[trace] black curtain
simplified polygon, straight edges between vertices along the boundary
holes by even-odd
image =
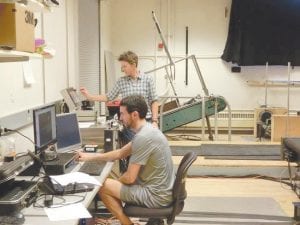
[[[287,65],[288,61],[294,66],[300,66],[300,0],[233,0],[231,10],[229,29],[226,45],[223,54],[221,58],[226,61],[236,63],[239,65],[265,65],[267,61],[271,65]]]

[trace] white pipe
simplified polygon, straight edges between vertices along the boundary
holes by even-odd
[[[219,139],[218,138],[218,118],[217,120],[218,115],[217,106],[218,108],[218,103],[216,100],[214,106],[215,106],[214,121],[214,125],[215,133],[214,131],[215,135],[215,140]]]
[[[268,87],[268,81],[267,83],[268,79],[268,62],[266,62],[265,75],[265,107],[268,107],[267,103],[267,99]]]
[[[218,55],[199,55],[194,57],[197,59],[220,59],[220,56]],[[169,56],[161,55],[149,55],[147,56],[139,55],[139,57],[151,57],[155,58],[153,57],[162,58],[166,58]],[[178,59],[185,58],[188,56],[184,55],[178,55],[176,56],[172,56],[173,59]]]
[[[46,73],[45,68],[45,60],[43,56],[42,61],[42,70],[43,86],[43,102],[45,105],[46,101],[46,78],[45,71]],[[44,23],[44,17],[42,12],[41,15],[41,35],[44,40],[45,38]]]
[[[288,63],[288,68],[287,73],[288,71],[288,77],[287,92],[287,113],[286,126],[286,130],[285,134],[287,138],[289,135],[289,122],[290,106],[290,65],[291,65],[289,61]]]
[[[229,112],[228,117],[228,141],[231,141],[231,128],[232,130],[231,124],[232,116],[231,107],[227,100],[223,97],[221,96],[217,96],[221,98],[225,101],[225,102],[227,106],[228,110],[228,114]]]

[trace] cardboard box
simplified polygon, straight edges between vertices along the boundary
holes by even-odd
[[[0,3],[0,46],[8,47],[18,51],[35,52],[34,34],[34,30],[35,26],[34,16],[33,12],[29,11],[26,7],[18,3]]]

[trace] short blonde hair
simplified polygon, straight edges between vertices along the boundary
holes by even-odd
[[[131,51],[127,51],[123,53],[119,56],[118,61],[123,61],[127,62],[132,65],[135,64],[137,68],[138,64],[138,56],[133,52]]]

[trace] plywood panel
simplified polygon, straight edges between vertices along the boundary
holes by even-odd
[[[300,116],[292,115],[286,116],[288,115],[273,115],[272,118],[272,124],[271,137],[271,141],[280,141],[282,137],[295,136],[300,136]]]
[[[254,122],[253,126],[254,130],[254,137],[257,137],[257,122],[259,122],[260,113],[264,111],[266,111],[271,112],[272,116],[274,114],[278,115],[282,115],[287,114],[287,108],[283,107],[268,107],[266,108],[255,108],[254,111]]]

